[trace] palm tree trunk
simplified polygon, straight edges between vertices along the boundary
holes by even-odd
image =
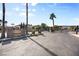
[[[54,29],[54,19],[52,20],[53,24],[53,31]]]
[[[28,36],[28,3],[26,3],[26,33]]]
[[[2,34],[1,38],[5,38],[5,3],[2,3],[3,11],[3,15],[2,26]]]

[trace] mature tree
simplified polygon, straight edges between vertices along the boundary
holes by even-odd
[[[54,25],[54,29],[57,31],[60,30],[60,26],[56,25]]]
[[[5,3],[2,3],[3,12],[3,16],[2,25],[2,34],[1,38],[5,38]]]
[[[20,25],[20,29],[22,29],[22,22]]]
[[[24,22],[22,25],[23,29],[24,29],[26,25],[25,24]]]
[[[35,34],[35,26],[33,26],[32,29],[32,34],[36,35]]]
[[[52,20],[53,24],[53,31],[54,29],[54,18],[56,18],[55,14],[53,13],[51,14],[50,15],[50,19]]]
[[[41,23],[41,26],[42,30],[46,30],[47,29],[47,25],[45,23]]]
[[[41,34],[41,26],[39,25],[37,25],[38,33]]]

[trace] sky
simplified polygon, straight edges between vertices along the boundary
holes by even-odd
[[[38,25],[39,24],[40,25],[41,23],[45,23],[49,26],[52,26],[52,21],[53,20],[49,19],[51,13],[54,13],[56,16],[55,20],[54,18],[55,22],[55,25],[79,25],[79,4],[77,3],[29,3],[28,10],[28,15],[29,13],[28,19],[28,23],[34,25]],[[25,5],[25,3],[7,3],[5,4],[6,8],[6,17],[5,15],[6,19],[4,20],[8,21],[7,25],[9,26],[9,25],[13,24],[17,25],[21,23],[22,22],[26,23],[26,17],[25,10],[26,12],[25,8],[26,10]],[[0,2],[0,19],[2,19],[2,5]]]

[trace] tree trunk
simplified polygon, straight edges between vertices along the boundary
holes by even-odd
[[[2,26],[2,34],[1,38],[5,38],[5,3],[2,3],[3,11],[3,15]]]
[[[52,20],[53,24],[53,31],[54,29],[54,19]]]

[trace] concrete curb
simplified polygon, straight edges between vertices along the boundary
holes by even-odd
[[[8,38],[0,39],[0,43],[3,42],[15,40],[26,38],[28,37],[26,36],[22,36],[18,37]]]

